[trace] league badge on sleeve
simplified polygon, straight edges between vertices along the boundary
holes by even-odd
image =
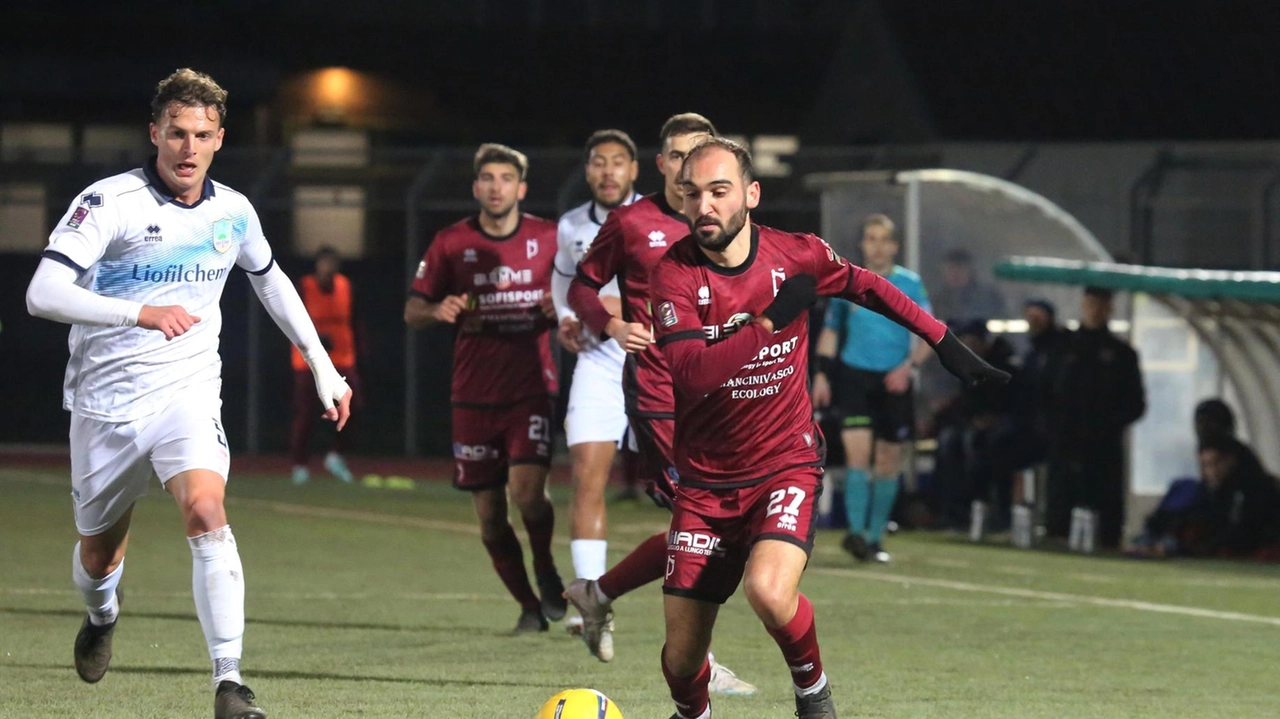
[[[79,229],[84,220],[86,219],[89,213],[89,207],[80,204],[74,211],[67,221],[67,226],[73,229]]]
[[[663,326],[668,328],[674,326],[678,321],[677,315],[673,303],[669,301],[663,301],[658,308],[658,317]]]
[[[214,222],[213,227],[213,247],[220,253],[226,253],[231,247],[233,243],[232,236],[232,220],[224,218]]]

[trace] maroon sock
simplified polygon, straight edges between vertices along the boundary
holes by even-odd
[[[669,670],[665,661],[665,646],[664,644],[661,663],[664,677],[670,689],[670,693],[680,716],[695,719],[708,709],[709,701],[709,685],[711,670],[710,663],[704,658],[700,669],[692,676],[683,678],[674,676]]]
[[[791,672],[795,686],[805,689],[812,687],[819,681],[823,673],[816,633],[816,626],[812,604],[805,595],[800,594],[797,611],[792,620],[782,627],[776,629],[766,628],[780,648]]]
[[[484,540],[484,545],[490,556],[495,570],[509,592],[525,610],[540,610],[541,605],[530,584],[523,560],[523,554],[518,538],[509,523],[495,540]]]
[[[553,505],[548,502],[543,516],[531,520],[528,516],[524,516],[524,525],[529,535],[535,575],[540,578],[557,573],[551,550],[552,538],[555,520]]]
[[[629,555],[599,578],[598,585],[601,591],[611,599],[616,599],[639,587],[663,577],[666,569],[667,534],[663,532],[652,536],[636,547]]]

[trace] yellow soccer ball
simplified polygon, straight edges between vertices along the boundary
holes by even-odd
[[[623,719],[622,714],[615,703],[600,692],[590,689],[570,689],[562,692],[554,696],[545,703],[536,715],[535,719]]]

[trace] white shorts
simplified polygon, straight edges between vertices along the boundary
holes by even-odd
[[[620,446],[628,428],[622,384],[623,364],[619,353],[611,353],[603,346],[580,355],[573,374],[566,417],[566,439],[568,446],[590,442],[613,442]]]
[[[149,481],[153,470],[162,484],[183,471],[201,469],[212,470],[227,479],[230,459],[229,449],[220,419],[221,401],[216,388],[208,391],[197,388],[184,393],[158,413],[130,422],[105,422],[72,414],[70,428],[72,495],[76,526],[81,535],[92,536],[106,531],[139,499],[147,494]]]

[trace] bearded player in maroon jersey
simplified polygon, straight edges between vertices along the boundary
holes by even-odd
[[[688,234],[688,221],[680,210],[679,175],[687,150],[717,133],[709,120],[693,112],[671,116],[660,130],[661,150],[656,163],[664,178],[664,189],[611,212],[579,266],[567,299],[587,329],[601,338],[613,337],[629,354],[622,377],[628,420],[639,449],[637,475],[658,505],[670,508],[677,478],[672,445],[674,437],[674,402],[669,374],[662,356],[652,344],[652,318],[649,297],[649,271],[675,241]],[[612,601],[634,589],[662,578],[666,563],[666,534],[651,537],[596,581],[574,580],[566,593],[583,617],[582,636],[591,652],[604,662],[613,659]],[[709,657],[712,669],[711,691],[733,695],[753,694],[757,689]],[[598,290],[617,276],[623,303],[623,318],[613,317],[599,299]]]
[[[455,325],[452,393],[452,428],[455,463],[454,486],[470,493],[480,523],[482,540],[503,583],[522,608],[515,632],[547,631],[549,620],[563,619],[568,607],[551,552],[554,512],[545,490],[552,448],[552,396],[557,390],[557,376],[552,362],[549,337],[556,318],[550,295],[550,280],[557,247],[557,223],[520,213],[519,204],[526,194],[527,160],[523,154],[502,145],[484,144],[475,155],[473,192],[481,212],[437,233],[417,271],[405,309],[405,322],[416,329],[440,322]],[[521,545],[508,519],[508,488],[528,531],[540,598],[532,589],[525,567]]]
[[[651,274],[657,342],[669,366],[675,392],[676,462],[680,478],[669,537],[665,590],[666,639],[661,665],[678,710],[674,719],[710,718],[706,653],[719,607],[743,583],[748,601],[780,648],[790,670],[800,719],[834,719],[836,713],[818,649],[812,603],[797,590],[814,541],[814,509],[820,490],[825,441],[815,423],[807,389],[808,309],[819,295],[842,297],[895,320],[931,344],[948,370],[969,383],[1008,381],[1008,375],[987,365],[916,304],[879,275],[847,263],[817,236],[784,232],[751,224],[749,215],[761,198],[746,148],[717,137],[690,149],[681,174],[684,214],[691,218],[692,234],[674,245]]]

